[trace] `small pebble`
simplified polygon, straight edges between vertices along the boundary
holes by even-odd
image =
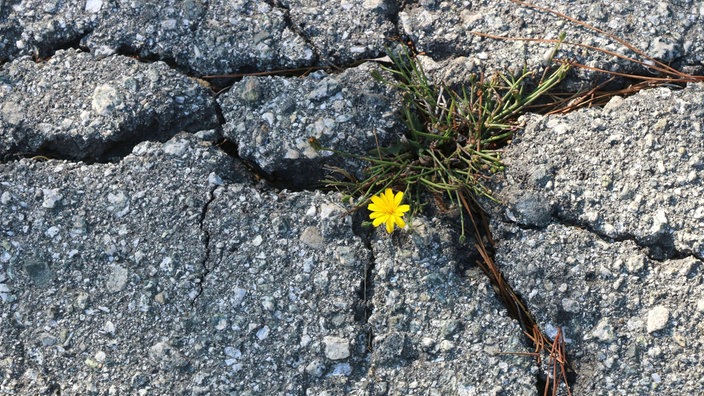
[[[112,335],[114,335],[115,331],[115,326],[113,322],[108,320],[109,321],[106,321],[103,327],[103,331]]]
[[[60,202],[63,197],[59,194],[58,189],[42,189],[43,194],[43,198],[42,207],[49,209],[55,208]]]
[[[448,340],[444,340],[440,342],[439,347],[440,351],[445,352],[447,352],[452,351],[455,347],[454,343]]]
[[[614,339],[613,327],[609,323],[608,319],[604,318],[599,322],[595,328],[592,333],[593,336],[603,342],[608,342]]]
[[[305,369],[306,373],[312,376],[317,377],[321,377],[324,373],[326,368],[324,362],[320,359],[315,359],[307,365]]]
[[[270,328],[266,325],[261,328],[261,329],[257,331],[256,335],[259,340],[263,340],[267,338],[270,332]]]
[[[339,337],[329,336],[324,337],[325,350],[325,354],[328,359],[333,360],[339,360],[348,358],[350,355],[350,350],[349,341],[343,338]]]
[[[647,317],[647,332],[650,333],[661,330],[665,328],[669,319],[669,311],[665,306],[659,305],[649,310]]]
[[[697,300],[696,310],[699,312],[704,312],[704,298]]]

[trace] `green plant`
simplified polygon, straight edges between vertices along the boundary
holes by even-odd
[[[350,197],[357,197],[357,207],[363,206],[373,196],[391,187],[404,192],[411,204],[413,214],[424,207],[423,192],[446,196],[452,205],[461,206],[463,200],[468,198],[476,202],[476,198],[482,196],[494,199],[485,181],[495,173],[504,169],[501,159],[501,148],[519,126],[517,119],[527,106],[545,94],[564,78],[570,66],[564,63],[545,72],[538,81],[535,72],[524,69],[517,75],[498,73],[489,78],[473,75],[466,87],[454,91],[447,85],[432,85],[417,59],[408,47],[402,46],[396,52],[388,51],[393,67],[382,67],[394,78],[386,78],[379,73],[373,73],[374,78],[399,89],[403,98],[403,115],[409,131],[402,140],[386,147],[377,147],[374,154],[360,157],[370,163],[364,180],[358,180],[344,170],[337,168],[332,169],[343,178],[325,180],[328,185],[344,189]],[[460,209],[461,239],[465,239],[464,213]]]
[[[444,84],[432,85],[417,59],[406,46],[395,52],[389,52],[393,67],[382,68],[394,78],[386,78],[379,73],[372,75],[375,79],[398,88],[403,96],[403,115],[409,132],[399,141],[383,148],[378,145],[374,153],[367,156],[353,156],[369,162],[365,178],[359,180],[344,169],[330,168],[343,179],[330,178],[326,181],[328,185],[345,191],[349,199],[356,198],[355,209],[360,208],[372,200],[368,207],[375,226],[386,224],[387,232],[392,233],[395,224],[403,228],[402,214],[410,209],[411,215],[421,210],[427,201],[425,194],[448,198],[451,204],[458,207],[461,226],[461,242],[466,239],[467,227],[475,236],[475,246],[483,259],[477,263],[491,281],[513,317],[531,329],[526,334],[536,346],[536,352],[531,355],[540,359],[550,340],[541,332],[532,315],[513,291],[494,262],[487,247],[493,244],[484,212],[478,205],[478,197],[485,197],[495,200],[485,181],[505,168],[501,160],[501,149],[519,127],[518,117],[540,98],[546,95],[548,107],[556,100],[547,94],[564,79],[570,67],[570,62],[557,62],[555,67],[548,69],[538,78],[535,72],[524,69],[518,74],[498,73],[489,78],[472,75],[467,86],[455,91]],[[563,346],[557,338],[547,358],[556,376],[558,367],[569,392],[566,369],[570,369]],[[564,37],[563,33],[553,52],[554,57]],[[316,149],[322,149],[314,138],[309,141]],[[399,206],[405,194],[410,205]],[[553,394],[557,392],[557,382],[553,382]],[[394,197],[391,188],[401,191]],[[465,225],[465,215],[471,220]],[[386,203],[380,206],[383,195]],[[395,211],[402,206],[404,211]]]

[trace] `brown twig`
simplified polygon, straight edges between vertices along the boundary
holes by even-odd
[[[560,328],[552,342],[541,330],[530,310],[526,307],[508,283],[490,254],[490,248],[493,252],[494,241],[488,223],[486,213],[478,207],[477,203],[469,204],[473,201],[468,191],[461,191],[459,195],[464,210],[468,213],[474,229],[476,242],[475,246],[482,259],[476,263],[489,279],[495,291],[508,310],[510,316],[517,320],[528,339],[533,343],[535,350],[531,353],[515,353],[515,354],[535,357],[537,364],[541,366],[543,353],[548,355],[547,363],[552,369],[552,378],[548,372],[545,393],[552,386],[552,395],[557,395],[560,380],[565,384],[569,396],[571,396],[571,392],[567,370],[574,372],[567,359],[565,347],[561,329]],[[558,380],[558,365],[560,375]],[[479,219],[474,217],[479,215]]]
[[[543,43],[566,45],[583,48],[600,52],[628,61],[638,64],[649,69],[656,70],[664,74],[668,74],[670,73],[667,69],[662,69],[647,63],[616,52],[585,44],[559,40],[560,39],[546,39],[522,37],[510,37],[494,35],[480,32],[473,32],[471,33],[477,36],[498,40],[511,41],[521,41]]]
[[[511,1],[524,7],[531,8],[552,14],[588,29],[594,31],[615,41],[634,52],[635,53],[652,62],[660,68],[668,71],[667,74],[678,75],[687,75],[649,56],[635,46],[620,38],[614,35],[596,27],[585,22],[580,21],[563,13],[544,7],[538,6],[518,0],[511,0]],[[597,50],[606,52],[607,51],[598,49]]]
[[[665,77],[655,77],[638,75],[634,74],[611,71],[596,67],[589,66],[572,61],[557,60],[557,62],[567,62],[572,66],[580,68],[610,75],[651,82],[654,85],[665,83],[675,83],[698,82],[704,81],[704,76],[695,76],[679,72],[673,76],[669,75]]]
[[[518,0],[511,0],[512,2],[521,6],[552,14],[584,28],[593,31],[614,41],[635,53],[646,61],[639,60],[613,51],[589,45],[554,39],[546,39],[522,37],[506,37],[477,32],[472,33],[478,36],[499,40],[514,41],[525,41],[574,46],[616,57],[641,66],[647,69],[660,74],[659,76],[649,76],[606,70],[598,67],[590,66],[572,60],[552,59],[556,63],[568,64],[573,67],[605,74],[614,77],[620,77],[641,82],[620,90],[610,91],[599,91],[610,79],[585,92],[578,92],[565,99],[536,107],[549,110],[540,113],[548,114],[563,113],[582,107],[606,103],[612,96],[633,94],[645,88],[674,84],[679,84],[704,81],[704,76],[695,76],[680,71],[650,56],[625,40],[587,23],[557,11]],[[560,107],[566,102],[566,106]]]

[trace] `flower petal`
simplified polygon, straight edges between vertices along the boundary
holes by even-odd
[[[381,216],[373,220],[373,226],[376,227],[377,227],[383,223],[387,222],[388,216]]]
[[[398,213],[402,213],[406,212],[410,210],[410,206],[406,204],[402,205],[401,205],[396,208],[395,212]]]
[[[383,211],[381,207],[377,204],[373,203],[370,203],[368,206],[368,210],[374,212],[378,212]]]
[[[382,216],[388,216],[388,215],[382,212],[375,211],[377,212],[372,212],[369,216],[370,219],[374,219],[378,218]]]
[[[388,205],[391,206],[393,205],[394,201],[394,196],[393,192],[391,188],[387,188],[384,194],[385,195],[385,199]]]
[[[406,224],[402,217],[397,217],[399,216],[395,217],[395,221],[396,223],[401,229],[405,228]]]
[[[382,205],[383,203],[383,201],[381,197],[379,196],[372,196],[371,199],[374,204],[378,205]]]
[[[394,228],[394,220],[393,216],[389,216],[388,220],[386,222],[386,230],[389,234],[393,232]]]
[[[404,194],[402,191],[400,191],[395,195],[394,200],[394,206],[399,206],[403,198]]]

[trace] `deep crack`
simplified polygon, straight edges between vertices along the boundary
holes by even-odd
[[[600,231],[593,225],[581,222],[573,218],[569,218],[558,213],[553,215],[553,218],[558,221],[552,223],[568,227],[577,228],[588,232],[594,235],[603,241],[609,243],[630,241],[636,244],[650,260],[661,262],[669,260],[675,260],[684,259],[688,257],[693,257],[699,260],[704,260],[704,257],[701,257],[692,250],[678,250],[675,245],[674,240],[674,236],[670,230],[665,231],[652,238],[652,242],[649,243],[631,233],[621,233],[615,236],[609,236]],[[520,229],[536,230],[540,230],[545,227],[532,226],[518,223],[505,218],[504,222],[517,225]]]
[[[199,222],[199,229],[201,232],[205,253],[201,262],[202,272],[198,280],[198,284],[199,290],[196,296],[191,301],[191,305],[194,306],[196,301],[203,294],[205,280],[210,272],[210,270],[207,265],[211,255],[211,250],[210,242],[211,238],[210,233],[205,225],[205,221],[209,206],[215,199],[215,192],[219,186],[215,185],[208,191],[207,202],[202,206]]]
[[[32,57],[35,62],[43,62],[48,60],[54,56],[58,51],[62,50],[75,49],[82,52],[90,52],[90,48],[80,45],[82,41],[93,32],[93,29],[88,29],[80,34],[79,36],[65,40],[58,40],[57,42],[53,43],[45,48],[41,48],[35,47],[36,51]]]
[[[605,242],[610,243],[631,241],[651,260],[659,262],[663,262],[669,260],[677,260],[692,257],[702,260],[703,259],[691,251],[678,251],[674,244],[674,236],[670,230],[661,233],[661,236],[654,238],[653,243],[647,243],[630,233],[624,233],[620,234],[615,237],[610,237],[599,231],[592,225],[581,223],[575,219],[558,214],[553,214],[553,218],[557,221],[550,223],[568,227],[575,228],[586,231]],[[538,369],[536,387],[537,385],[538,393],[543,395],[550,383],[547,379],[542,371]],[[542,230],[546,227],[528,225],[513,221],[503,216],[502,222],[515,225],[524,230]],[[571,369],[567,372],[569,384],[573,386],[577,378],[577,373]],[[527,324],[519,317],[520,324],[525,329]],[[521,296],[512,291],[521,303],[523,303]],[[490,254],[493,260],[494,252],[491,251]],[[526,310],[528,310],[528,306],[523,304]],[[534,318],[530,318],[530,321],[535,322]],[[517,311],[521,311],[516,304]],[[530,316],[533,314],[529,312]]]
[[[266,2],[273,7],[283,10],[284,14],[284,21],[288,27],[306,43],[310,46],[316,56],[311,64],[314,65],[322,58],[320,49],[313,43],[305,32],[298,26],[294,23],[290,15],[290,9],[283,4],[278,0],[270,0]]]
[[[373,347],[374,333],[372,327],[368,322],[375,309],[372,300],[375,291],[374,284],[375,265],[376,261],[371,241],[372,231],[361,226],[363,214],[356,212],[353,214],[352,233],[361,239],[369,253],[368,260],[365,264],[365,268],[364,277],[360,280],[360,284],[356,292],[358,297],[353,305],[354,317],[356,322],[360,323],[366,334],[366,351],[367,355],[371,354]]]
[[[503,270],[495,263],[496,250],[487,212],[481,211],[480,227],[475,227],[475,236],[478,240],[477,246],[482,258],[477,263],[491,284],[496,294],[497,299],[502,303],[507,312],[508,316],[518,323],[524,335],[525,342],[535,348],[535,352],[542,354],[547,343],[552,341],[538,324],[535,316],[529,306],[519,293],[515,291],[504,275]],[[559,381],[556,377],[551,378],[545,370],[539,357],[535,362],[538,369],[535,373],[536,377],[536,388],[539,394],[545,394],[547,388],[552,386],[552,381]],[[562,364],[563,374],[566,378],[566,382],[571,386],[576,383],[578,375],[569,362],[567,350],[563,356],[564,360]],[[510,222],[515,225],[522,226],[516,222]]]
[[[152,63],[161,62],[167,65],[171,69],[188,77],[199,79],[201,75],[190,68],[186,65],[181,64],[172,55],[157,53],[143,53],[143,51],[136,47],[124,44],[116,47],[114,54],[117,55],[132,58],[138,61],[138,62],[147,64]]]

